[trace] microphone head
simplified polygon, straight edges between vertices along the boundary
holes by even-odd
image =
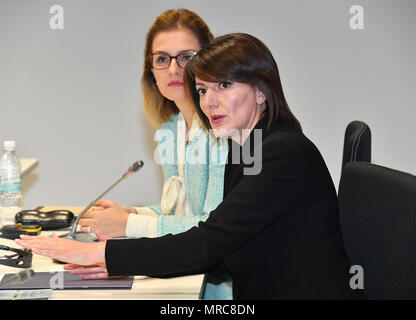
[[[128,172],[130,173],[134,173],[140,170],[144,165],[143,161],[141,160],[139,160],[135,162],[129,167]]]

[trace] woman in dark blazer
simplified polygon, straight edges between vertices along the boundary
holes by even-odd
[[[66,268],[91,277],[121,275],[170,276],[205,272],[211,278],[224,274],[233,278],[233,299],[354,299],[358,294],[349,287],[349,264],[343,244],[338,217],[337,196],[329,173],[322,157],[314,144],[303,135],[300,124],[288,107],[283,92],[276,63],[267,47],[255,37],[245,34],[230,34],[219,38],[200,52],[187,64],[185,81],[203,122],[220,138],[229,138],[231,150],[226,167],[223,202],[212,212],[207,220],[183,233],[155,238],[112,240],[91,244],[80,243],[55,237],[22,237],[17,243],[38,253],[72,263]]]

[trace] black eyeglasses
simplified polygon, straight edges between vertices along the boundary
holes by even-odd
[[[150,55],[151,63],[153,68],[159,70],[168,68],[170,66],[172,59],[175,59],[179,67],[184,68],[189,61],[195,56],[197,52],[193,50],[189,50],[181,53],[175,56],[171,56],[165,53],[155,53]]]

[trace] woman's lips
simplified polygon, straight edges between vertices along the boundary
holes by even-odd
[[[174,80],[172,82],[171,80],[168,84],[168,86],[173,87],[178,87],[183,86],[183,82]]]
[[[225,116],[223,115],[214,115],[212,116],[211,117],[211,123],[215,124],[219,124],[220,123],[224,120]]]

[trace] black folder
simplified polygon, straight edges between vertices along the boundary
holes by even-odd
[[[81,279],[80,275],[73,275],[68,272],[59,271],[61,272],[36,272],[33,278],[25,282],[1,286],[6,281],[15,274],[5,274],[0,284],[0,290],[13,290],[36,289],[70,290],[93,289],[97,289],[101,290],[108,289],[112,290],[121,289],[131,289],[133,281],[133,277],[124,278],[102,279],[95,279],[87,280]]]

